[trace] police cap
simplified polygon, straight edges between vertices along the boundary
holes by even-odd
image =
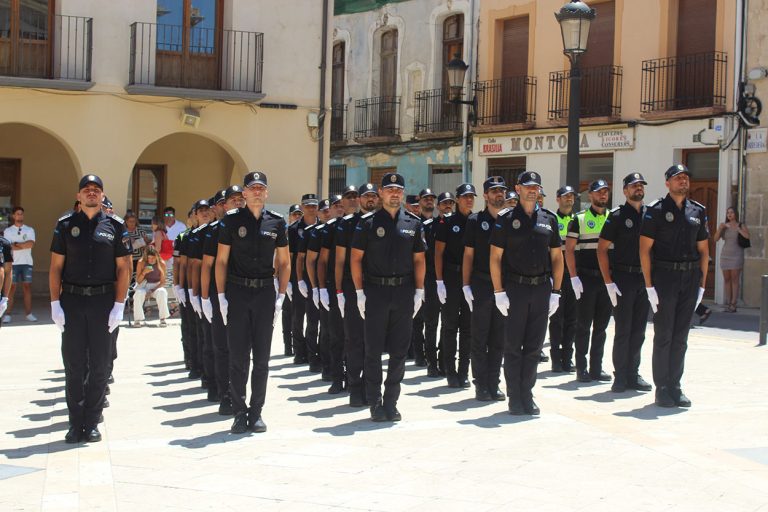
[[[225,196],[225,200],[227,200],[231,197],[236,194],[241,194],[242,196],[243,188],[238,185],[233,185],[229,187],[226,190],[224,194]]]
[[[302,205],[315,206],[319,205],[318,204],[318,199],[316,195],[316,194],[309,193],[307,194],[302,195],[301,202]]]
[[[289,208],[289,214],[292,214],[298,212],[298,213],[303,215],[303,213],[299,204],[291,204]]]
[[[438,204],[443,202],[446,201],[455,201],[453,194],[449,192],[442,192],[438,197]]]
[[[647,182],[644,178],[642,174],[634,172],[627,175],[623,180],[623,188],[636,183],[641,183],[647,186]]]
[[[567,185],[560,187],[556,192],[556,197],[561,197],[565,195],[571,194],[576,195],[576,191],[573,187],[569,185]]]
[[[506,194],[505,200],[510,200],[514,199],[515,200],[519,200],[519,196],[516,191],[512,190],[508,190]]]
[[[341,195],[342,197],[346,196],[350,194],[359,195],[358,189],[353,185],[348,185],[350,186],[345,187]]]
[[[217,191],[213,198],[213,202],[210,204],[217,204],[226,200],[225,194],[227,189],[223,189],[218,191]]]
[[[524,186],[537,185],[541,186],[541,177],[539,173],[532,171],[524,171],[518,178],[518,184]]]
[[[676,164],[667,169],[665,173],[665,179],[668,180],[677,175],[683,173],[687,174],[690,178],[691,174],[690,171],[685,165],[681,164]]]
[[[507,187],[504,178],[500,176],[491,176],[486,179],[483,184],[483,188],[484,192],[486,192],[491,189],[496,188],[500,188],[507,189]]]
[[[404,189],[405,182],[403,176],[397,173],[388,173],[383,176],[381,184],[381,188],[397,188]]]
[[[341,202],[342,198],[342,196],[337,194],[333,194],[335,195],[331,195],[329,199],[330,205],[333,205]]]
[[[322,199],[319,203],[319,209],[320,211],[327,210],[330,208],[330,203],[329,199]]]
[[[370,183],[366,183],[366,184],[360,186],[358,190],[359,195],[370,194],[375,194],[377,193],[376,189],[374,185]]]
[[[477,196],[476,191],[474,185],[469,183],[465,183],[456,188],[456,196],[459,197],[466,195],[472,195]]]
[[[421,198],[430,197],[436,198],[438,196],[429,188],[425,188],[419,193],[419,197]]]
[[[407,195],[406,198],[406,204],[411,205],[417,205],[419,202],[419,197],[416,195]]]
[[[88,184],[92,183],[96,185],[103,191],[104,187],[101,178],[94,174],[89,174],[82,177],[79,183],[79,190],[81,190],[87,186]]]
[[[267,176],[263,172],[257,171],[253,171],[245,175],[244,180],[244,186],[249,187],[253,185],[258,184],[262,185],[266,187],[267,185]]]
[[[208,200],[204,199],[201,199],[194,203],[193,208],[195,212],[200,209],[203,208],[210,208],[210,204]]]
[[[609,189],[609,185],[608,185],[607,181],[606,181],[602,179],[599,179],[592,181],[589,186],[589,192],[596,192],[603,189]]]
[[[113,208],[113,204],[112,203],[106,195],[104,195],[102,201],[102,206],[106,207],[107,208]]]

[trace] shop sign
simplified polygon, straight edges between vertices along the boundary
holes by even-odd
[[[747,129],[747,136],[746,153],[754,153],[767,152],[768,148],[767,144],[768,140],[768,128]]]
[[[567,153],[568,139],[567,133],[561,131],[557,132],[538,132],[509,136],[479,137],[480,156],[499,156],[519,154],[554,153]],[[580,152],[589,152],[634,149],[634,128],[625,128],[627,127],[581,131],[580,136]]]

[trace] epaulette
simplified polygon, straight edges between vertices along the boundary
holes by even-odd
[[[421,221],[421,217],[409,211],[405,210],[406,214],[407,214],[416,219],[420,221]]]
[[[121,217],[113,213],[108,213],[107,216],[108,217],[122,224],[124,224],[124,219]]]
[[[689,199],[690,202],[698,206],[704,210],[706,210],[706,207],[700,203],[692,199]]]
[[[326,222],[326,226],[330,225],[334,223],[339,219],[337,218],[333,218]]]
[[[65,214],[58,219],[58,222],[65,220],[73,216],[74,214],[74,212],[69,212]]]
[[[653,207],[660,203],[661,202],[663,198],[659,198],[659,199],[653,201],[646,206],[650,207]]]
[[[281,214],[272,210],[267,210],[265,211],[276,217],[280,218],[284,218],[285,217]]]
[[[219,220],[216,220],[209,224],[210,227],[212,227],[216,226],[219,222]]]
[[[361,219],[366,219],[372,216],[376,212],[369,212],[361,216]]]
[[[501,217],[509,213],[509,212],[513,210],[510,208],[504,208],[498,212],[497,216]]]
[[[354,214],[350,214],[343,217],[341,218],[344,220],[348,220],[354,217],[356,215]]]
[[[452,216],[454,214],[451,212],[444,214],[442,217],[447,219],[448,218]]]
[[[197,233],[202,230],[209,225],[206,223],[204,224],[199,226],[192,231],[192,233]]]
[[[226,212],[226,215],[231,215],[236,213],[240,210],[238,208],[234,208],[229,210]]]
[[[621,207],[622,206],[617,206],[609,211],[609,213],[616,213],[620,211]]]
[[[556,217],[556,214],[550,210],[546,208],[542,207],[541,210],[555,217]]]
[[[289,228],[295,226],[301,219],[299,218],[288,225]]]
[[[426,226],[427,225],[431,224],[434,220],[434,218],[430,218],[425,220],[424,221],[423,219],[422,224]]]

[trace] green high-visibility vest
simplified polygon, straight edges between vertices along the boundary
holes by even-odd
[[[582,250],[589,249],[596,250],[598,245],[598,240],[604,224],[608,216],[608,210],[603,214],[595,214],[591,208],[575,214],[579,224],[579,235],[576,250]]]
[[[565,242],[567,235],[568,228],[570,223],[574,217],[573,213],[561,216],[559,210],[556,213],[558,224],[559,234],[563,243]]]

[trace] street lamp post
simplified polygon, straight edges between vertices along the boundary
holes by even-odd
[[[579,149],[579,138],[581,74],[580,59],[587,49],[587,44],[590,25],[596,16],[595,9],[588,7],[582,0],[573,0],[562,7],[555,15],[561,29],[564,53],[571,63],[570,80],[568,134],[566,184],[573,186],[575,190],[579,191],[580,176]],[[579,195],[577,193],[574,210],[580,209]]]
[[[476,106],[476,98],[473,96],[471,100],[462,100],[462,91],[467,71],[469,67],[457,54],[446,66],[448,77],[450,92],[450,96],[449,103],[457,105],[470,105],[470,110],[468,117],[468,122],[472,120]],[[468,136],[466,124],[465,126],[462,141],[462,178],[463,182],[469,182],[469,177],[467,150],[467,138]]]

